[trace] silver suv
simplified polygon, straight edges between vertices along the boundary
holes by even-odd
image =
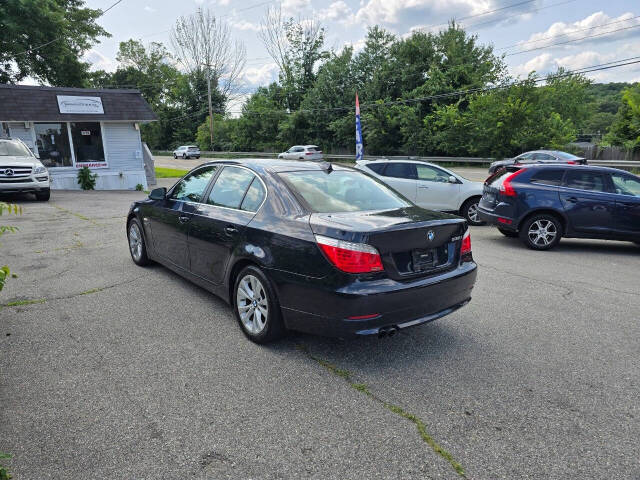
[[[10,193],[27,192],[35,194],[38,200],[45,201],[49,200],[50,196],[50,180],[48,172],[45,166],[38,160],[24,143],[18,139],[4,139],[0,138],[0,193]]]

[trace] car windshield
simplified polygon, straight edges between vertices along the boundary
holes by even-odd
[[[313,170],[281,173],[280,175],[289,183],[306,202],[314,212],[323,213],[330,213],[394,209],[410,206],[409,202],[383,184],[360,172],[335,170],[331,172]]]
[[[30,150],[21,143],[16,141],[6,140],[0,140],[0,156],[25,156],[32,157]]]
[[[560,151],[554,151],[556,152],[552,152],[559,158],[565,160],[577,160],[581,158],[577,156],[572,154]]]

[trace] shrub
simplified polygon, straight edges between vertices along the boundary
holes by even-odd
[[[78,183],[83,190],[94,190],[96,182],[97,174],[92,174],[88,167],[84,167],[79,169],[77,175]]]
[[[136,185],[135,190],[138,191],[143,191],[143,185],[139,183],[139,184]]]

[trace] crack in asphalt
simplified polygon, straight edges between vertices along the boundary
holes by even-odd
[[[16,300],[2,304],[0,304],[0,309],[34,304],[42,304],[50,301],[70,299],[85,295],[93,294],[123,285],[128,284],[149,276],[151,274],[144,274],[125,281],[119,282],[102,287],[98,287],[81,292],[62,296],[50,297],[46,298]]]
[[[433,451],[448,462],[459,476],[467,479],[463,466],[454,458],[452,454],[439,445],[428,432],[424,421],[415,415],[405,410],[400,406],[390,403],[371,392],[366,384],[353,381],[352,374],[347,370],[340,368],[321,358],[315,356],[309,352],[308,348],[304,345],[298,345],[295,347],[307,357],[323,367],[332,374],[345,380],[350,387],[365,395],[369,398],[380,404],[386,409],[399,416],[414,423],[419,434],[423,441],[430,446]]]

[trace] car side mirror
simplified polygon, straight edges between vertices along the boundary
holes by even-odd
[[[166,196],[167,191],[166,187],[160,187],[162,188],[157,188],[152,190],[149,195],[149,198],[153,200],[164,200]]]
[[[456,177],[452,175],[448,177],[449,184],[450,183],[454,183],[452,184],[458,183],[458,181]]]

